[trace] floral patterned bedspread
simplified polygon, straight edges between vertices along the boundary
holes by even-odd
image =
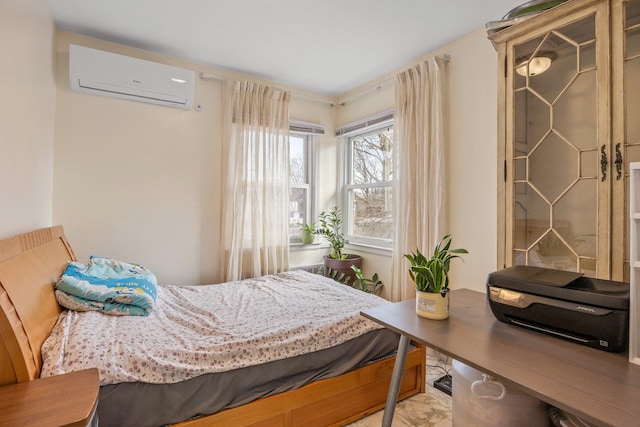
[[[156,307],[148,317],[130,316],[110,316],[97,312],[64,311],[42,349],[43,364],[41,376],[45,377],[94,367],[99,369],[101,385],[125,382],[174,383],[207,373],[221,372],[295,356],[333,347],[381,326],[360,316],[360,310],[387,304],[386,300],[349,287],[322,276],[301,271],[292,271],[258,278],[207,286],[159,286]]]

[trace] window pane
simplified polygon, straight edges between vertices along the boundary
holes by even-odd
[[[359,136],[351,139],[352,147],[352,184],[358,184],[388,182],[392,180],[392,128],[386,128],[371,133]]]
[[[314,222],[310,215],[312,214],[311,195],[313,183],[310,182],[311,176],[312,159],[308,156],[313,152],[310,149],[311,138],[307,135],[291,133],[289,137],[290,147],[289,155],[290,165],[290,208],[289,231],[290,242],[295,243],[302,241],[299,234],[299,224]]]
[[[290,184],[303,184],[307,183],[305,147],[305,142],[306,138],[302,136],[290,135]]]
[[[370,237],[384,239],[393,239],[392,204],[392,188],[388,187],[359,188],[352,190],[353,211],[352,236]]]
[[[308,192],[307,188],[290,188],[290,236],[295,237],[299,235],[299,229],[298,224],[303,223],[308,223],[307,214],[307,196]]]

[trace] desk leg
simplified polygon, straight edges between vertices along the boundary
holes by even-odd
[[[409,345],[410,341],[408,336],[401,335],[395,361],[394,368],[388,393],[382,423],[382,427],[391,427],[393,417],[398,396],[404,368]]]

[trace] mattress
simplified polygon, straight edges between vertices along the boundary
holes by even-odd
[[[202,375],[185,381],[171,384],[125,383],[102,386],[99,393],[98,418],[101,427],[129,427],[158,426],[173,423],[235,407],[263,397],[298,388],[317,380],[338,376],[366,363],[393,355],[398,345],[398,335],[386,329],[379,329],[332,348],[312,353],[222,373]]]
[[[155,309],[147,316],[111,316],[97,312],[64,311],[49,337],[42,346],[42,377],[96,367],[100,372],[101,391],[98,411],[101,425],[126,426],[161,425],[239,405],[261,397],[298,387],[317,379],[339,375],[361,364],[392,352],[397,346],[396,335],[385,330],[378,324],[360,316],[359,311],[390,303],[386,300],[341,284],[322,276],[300,270],[257,278],[206,286],[159,286]]]

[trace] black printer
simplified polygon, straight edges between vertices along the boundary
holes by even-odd
[[[629,300],[630,286],[626,283],[585,277],[580,273],[529,266],[514,266],[490,273],[487,279],[487,296],[491,310],[499,321],[531,329],[592,347],[612,352],[621,352],[627,347],[628,341],[629,309]]]

